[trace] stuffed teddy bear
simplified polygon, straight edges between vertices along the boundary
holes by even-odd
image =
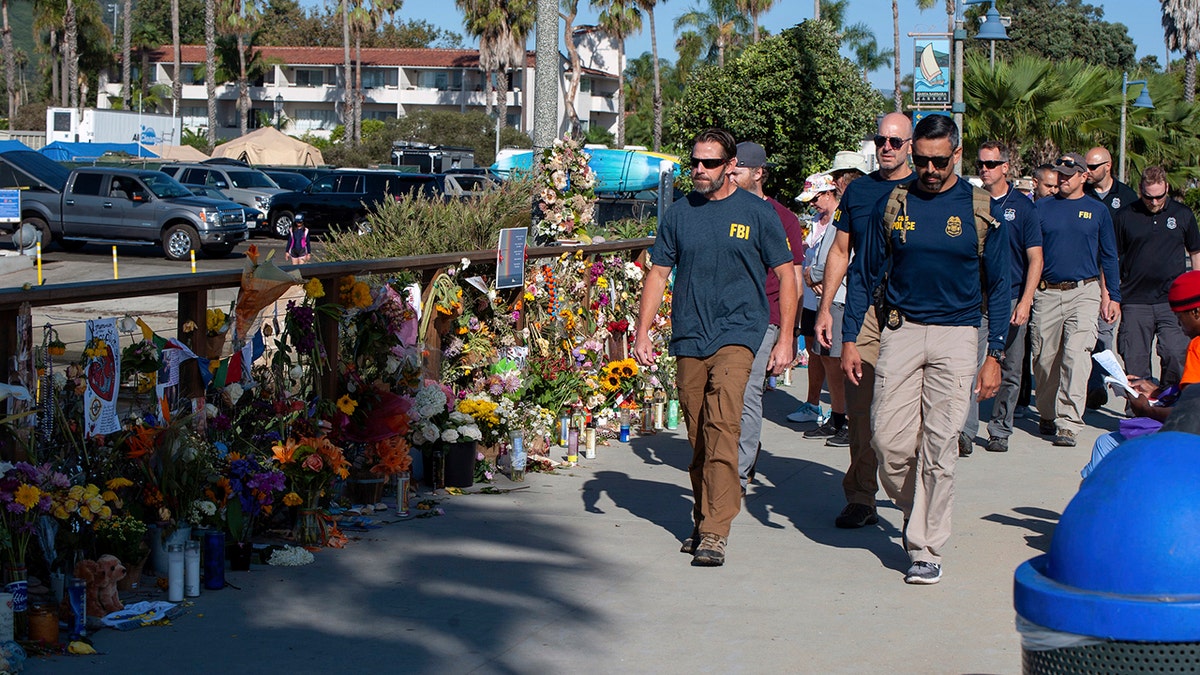
[[[125,608],[118,597],[117,582],[125,577],[126,569],[116,556],[105,554],[95,561],[84,560],[77,563],[74,573],[75,577],[85,580],[87,585],[86,596],[86,611],[88,616],[102,617]]]

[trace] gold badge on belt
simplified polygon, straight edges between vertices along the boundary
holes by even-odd
[[[888,311],[886,323],[886,327],[890,329],[895,330],[901,327],[903,323],[903,318],[900,312],[895,308],[893,308]]]

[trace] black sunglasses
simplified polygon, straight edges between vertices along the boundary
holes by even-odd
[[[707,169],[715,169],[728,162],[728,159],[720,158],[700,158],[693,156],[690,159],[690,165],[694,168],[700,165]]]
[[[1151,195],[1147,193],[1143,192],[1142,195],[1143,198],[1148,201],[1157,201],[1165,199],[1168,197],[1168,191],[1164,191],[1164,192],[1158,195]]]
[[[1070,158],[1060,158],[1055,160],[1054,165],[1057,166],[1064,166],[1070,168],[1078,168],[1080,165]]]
[[[1094,171],[1104,165],[1110,163],[1109,161],[1104,161],[1106,162],[1102,162],[1094,164],[1087,164],[1086,166],[1090,171]]]
[[[976,164],[977,168],[984,168],[993,169],[997,168],[1002,165],[1008,163],[1003,160],[977,160]]]
[[[913,154],[912,159],[915,167],[920,168],[925,167],[931,163],[935,168],[940,170],[945,169],[953,158],[952,156],[928,156]]]
[[[911,139],[903,139],[896,137],[886,137],[882,135],[874,135],[873,140],[876,148],[882,148],[886,142],[888,144],[894,149],[899,149]]]

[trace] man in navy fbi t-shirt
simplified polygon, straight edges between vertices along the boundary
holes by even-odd
[[[988,227],[981,257],[974,208],[973,186],[953,174],[953,165],[962,152],[957,127],[949,117],[934,115],[922,119],[914,130],[912,158],[919,178],[909,186],[906,203],[885,233],[886,196],[878,203],[857,261],[851,264],[843,329],[843,370],[852,382],[862,374],[855,341],[867,310],[867,294],[887,276],[872,418],[874,444],[880,455],[880,477],[886,493],[901,510],[906,524],[904,542],[912,563],[905,576],[906,584],[934,584],[940,580],[942,557],[951,532],[954,468],[958,453],[958,435],[966,417],[973,377],[977,377],[976,394],[980,400],[993,396],[1000,383],[1000,367],[1007,328],[1003,322],[991,323],[987,357],[977,373],[976,343],[985,295],[989,307],[1008,307],[1008,236],[997,227]]]

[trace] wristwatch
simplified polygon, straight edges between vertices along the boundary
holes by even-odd
[[[1005,351],[1002,349],[991,349],[987,351],[986,356],[994,358],[997,362],[1003,364],[1005,357]]]

